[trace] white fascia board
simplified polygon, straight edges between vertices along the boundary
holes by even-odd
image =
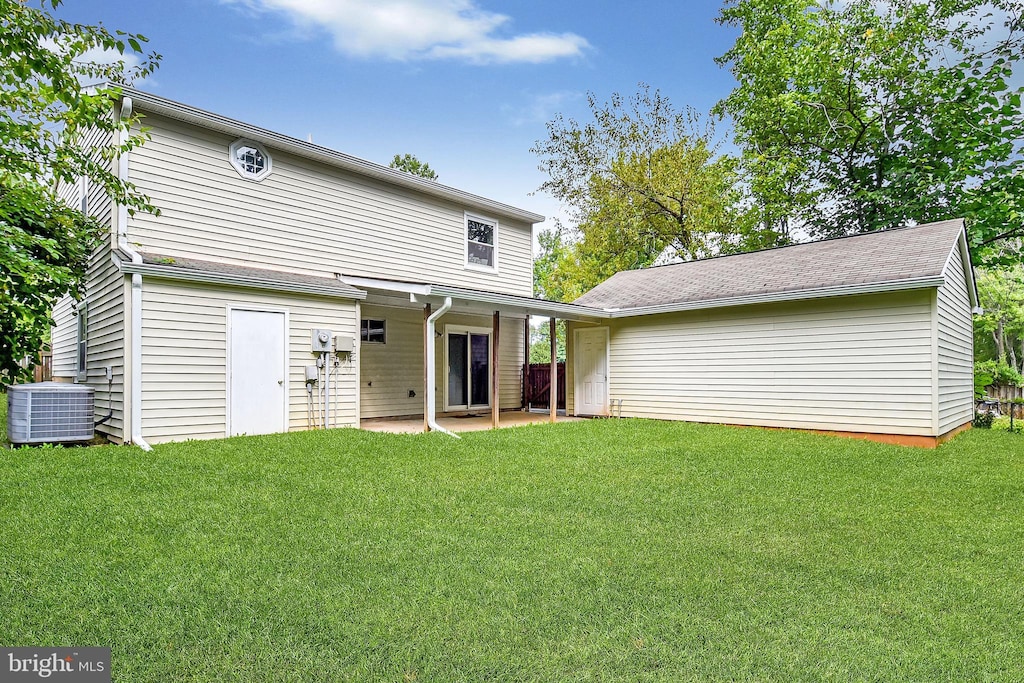
[[[608,317],[607,312],[601,309],[574,304],[548,301],[521,296],[489,292],[474,291],[437,285],[431,285],[431,294],[441,297],[449,297],[453,299],[481,304],[489,304],[499,308],[505,307],[531,315],[544,316],[570,320],[593,321]]]
[[[385,182],[458,203],[476,210],[534,224],[545,221],[545,216],[476,195],[411,174],[365,160],[325,147],[275,132],[125,86],[120,86],[123,95],[131,97],[137,108],[231,135],[251,139],[262,144]]]
[[[960,249],[963,268],[972,307],[976,308],[980,307],[975,274],[973,264],[971,260],[969,246],[967,242],[966,231],[966,227],[961,231],[958,243],[958,248]]]
[[[357,288],[372,289],[390,292],[405,293],[413,295],[429,295],[431,291],[431,286],[426,284],[353,276],[343,276],[339,279],[344,283]]]
[[[409,295],[411,303],[427,303],[436,304],[447,298],[461,304],[466,304],[521,315],[535,315],[582,321],[594,321],[607,317],[606,313],[600,309],[565,303],[548,301],[522,296],[466,289],[458,287],[387,280],[362,277],[342,276],[341,280],[350,286],[384,292]]]
[[[927,288],[942,286],[943,280],[942,276],[934,276],[879,283],[862,284],[751,295],[721,299],[715,299],[622,309],[605,309],[609,318],[619,318],[706,309],[823,298]]]
[[[310,283],[303,283],[196,270],[188,270],[168,266],[122,261],[119,267],[121,272],[171,280],[240,287],[282,292],[289,292],[322,296],[350,300],[361,300],[366,298],[366,291],[341,292],[331,286],[320,286]]]

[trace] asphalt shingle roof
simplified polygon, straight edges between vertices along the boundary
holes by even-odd
[[[144,263],[163,267],[172,270],[226,275],[258,281],[286,285],[313,286],[335,291],[339,296],[353,296],[360,299],[364,295],[362,291],[335,278],[302,274],[194,259],[143,252],[141,254]]]
[[[625,309],[718,300],[856,285],[884,284],[902,280],[941,276],[945,263],[963,228],[963,220],[952,220],[753,252],[642,269],[619,272],[576,300],[576,304],[608,309]]]

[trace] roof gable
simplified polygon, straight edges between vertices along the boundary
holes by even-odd
[[[118,86],[123,97],[130,98],[135,108],[222,133],[251,140],[267,146],[396,186],[448,200],[472,209],[531,224],[539,223],[545,220],[544,216],[411,174],[356,157],[319,145],[279,133],[126,86]]]
[[[617,273],[578,299],[574,303],[615,311],[653,308],[669,310],[854,293],[864,293],[901,288],[939,286],[952,249],[963,248],[963,220],[952,220],[753,252]],[[972,279],[968,261],[965,268],[969,283]]]

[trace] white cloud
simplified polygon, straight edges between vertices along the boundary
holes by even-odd
[[[85,63],[92,63],[106,65],[115,64],[122,61],[124,65],[124,71],[127,72],[137,67],[141,64],[141,59],[137,54],[130,52],[126,52],[122,54],[115,50],[94,47],[88,50],[77,57],[74,61]]]
[[[141,63],[141,57],[129,50],[122,54],[116,50],[99,47],[93,47],[78,55],[73,60],[80,65],[95,65],[102,67],[121,64],[120,72],[123,77],[127,78]],[[52,39],[46,38],[39,43],[42,47],[53,52],[64,53],[68,47],[60,45]],[[98,75],[91,73],[78,75],[80,83],[90,83],[101,79]],[[135,79],[134,84],[137,85],[147,80],[145,79]]]
[[[375,57],[401,61],[432,59],[449,59],[480,63],[539,63],[567,57],[579,57],[590,45],[584,38],[572,33],[537,33],[506,35],[501,32],[511,21],[511,17],[479,9],[472,0],[222,0],[230,4],[242,5],[254,11],[281,13],[301,28],[326,31],[333,39],[336,49],[347,55],[363,58]]]
[[[520,126],[548,122],[561,110],[567,106],[583,100],[585,96],[583,92],[573,91],[560,91],[551,93],[531,95],[527,95],[527,101],[521,105],[503,105],[501,109],[511,124],[515,126]]]

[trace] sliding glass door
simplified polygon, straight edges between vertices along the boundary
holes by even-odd
[[[490,380],[491,376],[490,359],[490,331],[482,328],[461,328],[447,327],[446,332],[447,379],[445,409],[452,410],[490,407]]]

